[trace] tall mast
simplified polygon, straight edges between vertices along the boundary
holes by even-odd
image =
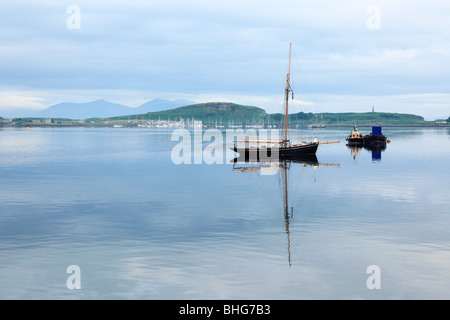
[[[290,42],[289,57],[289,68],[287,76],[285,92],[285,134],[284,138],[285,140],[285,144],[287,147],[288,139],[288,104],[290,88],[290,75],[291,55],[291,49],[292,45]]]

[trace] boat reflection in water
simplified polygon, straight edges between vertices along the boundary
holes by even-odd
[[[288,258],[289,266],[291,266],[291,245],[290,238],[291,234],[290,229],[290,225],[294,215],[294,208],[290,203],[289,194],[288,171],[292,169],[293,166],[311,167],[315,170],[320,166],[326,166],[339,167],[339,164],[319,163],[317,158],[314,154],[307,156],[302,156],[288,159],[284,158],[277,161],[266,161],[259,159],[252,161],[244,157],[238,157],[233,160],[233,170],[244,173],[257,172],[263,175],[269,175],[278,174],[280,179],[279,179],[282,191],[283,203],[283,212],[285,227],[285,231],[287,236]]]
[[[386,148],[386,144],[391,142],[389,138],[388,140],[383,133],[382,135],[382,130],[380,126],[372,127],[372,132],[364,136],[359,132],[355,125],[353,130],[347,138],[347,147],[350,149],[354,159],[356,159],[356,156],[359,155],[361,148],[365,149],[372,152],[372,161],[381,161],[381,154]]]
[[[347,144],[347,146],[351,151],[354,160],[360,153],[360,149],[364,149],[372,153],[372,161],[381,161],[381,153],[386,150],[386,144],[369,145],[365,145],[363,146],[357,145]]]

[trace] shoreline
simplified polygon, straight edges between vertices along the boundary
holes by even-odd
[[[37,128],[73,128],[78,127],[101,128],[114,128],[118,129],[123,128],[138,128],[166,129],[175,129],[179,127],[141,127],[137,125],[123,125],[120,127],[116,127],[113,125],[100,124],[96,125],[97,124],[70,124],[66,125],[62,124],[28,124],[0,125],[0,129],[5,128]],[[420,128],[450,128],[450,123],[445,124],[369,124],[365,124],[357,125],[357,127],[362,128],[370,128],[375,126],[386,127],[400,127],[411,128],[415,127]],[[341,125],[327,125],[321,128],[314,128],[310,130],[321,130],[329,128],[350,128],[354,126],[353,124],[343,124]],[[307,128],[307,125],[301,125],[297,126],[296,125],[288,127],[291,129]],[[252,129],[249,127],[243,126],[236,128],[226,128],[228,127],[218,128],[219,129]],[[208,127],[207,125],[202,128],[216,128],[212,125]],[[256,128],[259,129],[278,129],[276,128]]]

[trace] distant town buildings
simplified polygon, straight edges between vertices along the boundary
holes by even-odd
[[[142,128],[202,128],[203,126],[202,121],[191,119],[184,120],[186,119],[181,118],[181,119],[177,121],[165,120],[135,120],[113,121],[115,122],[107,121],[104,122],[105,125],[111,125],[116,128],[135,126]]]
[[[209,123],[205,123],[201,120],[190,119],[186,119],[180,118],[180,120],[110,120],[97,122],[91,121],[90,124],[93,125],[99,125],[112,127],[117,128],[129,127],[150,128],[215,128],[219,129],[230,128],[278,128],[278,125],[250,124],[235,124],[231,122],[227,124],[219,123],[216,121],[212,121]]]

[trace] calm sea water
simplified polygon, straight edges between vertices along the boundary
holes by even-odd
[[[352,128],[316,130],[315,134],[320,141],[342,140],[339,144],[320,145],[317,154],[318,164],[287,163],[288,215],[284,209],[284,168],[248,168],[258,164],[173,164],[171,157],[172,148],[179,142],[171,140],[172,130],[85,128],[55,129],[0,129],[0,299],[450,299],[450,209],[448,200],[450,176],[450,129],[382,128],[392,141],[383,152],[376,154],[364,149],[354,151],[345,146],[345,138]],[[68,289],[67,280],[76,273],[82,289]],[[67,273],[67,267],[77,265],[81,272]],[[367,283],[369,279],[381,287],[369,290]],[[371,272],[368,266],[376,266],[379,271]],[[366,134],[370,128],[360,128]]]

